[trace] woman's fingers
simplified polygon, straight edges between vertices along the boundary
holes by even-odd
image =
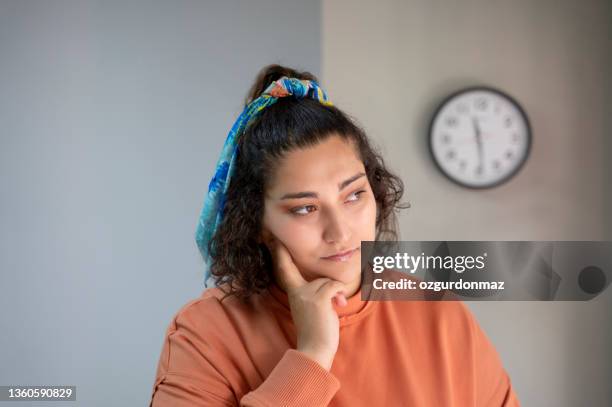
[[[309,282],[305,280],[284,244],[273,236],[264,236],[264,240],[272,255],[274,276],[278,284],[287,292],[292,317],[296,330],[296,349],[316,361],[329,371],[338,348],[339,338],[339,316],[330,303],[335,300],[338,305],[343,307],[346,303],[346,299],[343,293],[343,285],[339,281],[324,277],[316,278]]]
[[[342,294],[336,294],[334,298],[335,298],[336,303],[340,306],[343,307],[347,305],[347,301],[346,297]]]
[[[310,282],[306,281],[295,264],[287,248],[277,239],[272,237],[266,240],[266,244],[271,251],[275,265],[274,270],[276,279],[287,292],[294,292],[301,291],[303,295],[317,295],[321,300],[334,301],[340,306],[345,306],[347,303],[342,283],[332,279],[323,277],[315,279]]]
[[[330,279],[319,287],[319,288],[315,294],[325,299],[329,299],[336,298],[337,303],[342,306],[346,305],[346,298],[343,285],[340,281]]]

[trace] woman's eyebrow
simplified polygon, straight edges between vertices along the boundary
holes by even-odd
[[[318,196],[317,192],[307,191],[302,192],[285,194],[279,200],[293,199],[304,198],[308,197],[317,198]],[[361,172],[354,175],[338,184],[338,190],[340,191],[347,187],[347,186],[361,177],[365,176],[365,173]]]

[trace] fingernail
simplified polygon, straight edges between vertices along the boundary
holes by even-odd
[[[335,298],[336,298],[336,302],[339,306],[343,307],[347,305],[347,300],[345,296],[341,293],[338,293]]]

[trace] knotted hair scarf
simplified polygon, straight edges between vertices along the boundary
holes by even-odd
[[[222,221],[223,213],[227,191],[234,168],[238,140],[248,127],[261,113],[265,108],[274,104],[282,97],[292,96],[298,99],[307,98],[314,99],[325,105],[332,105],[326,94],[315,81],[301,80],[285,76],[271,83],[258,98],[247,104],[233,125],[227,137],[217,163],[215,173],[210,182],[200,215],[195,235],[196,242],[204,260],[204,287],[210,287],[216,285],[211,273],[211,266],[212,260],[208,245]],[[214,252],[214,246],[210,249]]]

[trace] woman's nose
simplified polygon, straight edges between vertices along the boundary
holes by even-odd
[[[346,214],[339,211],[328,211],[325,221],[324,234],[323,238],[328,243],[334,243],[342,245],[343,244],[350,241],[351,233]]]

